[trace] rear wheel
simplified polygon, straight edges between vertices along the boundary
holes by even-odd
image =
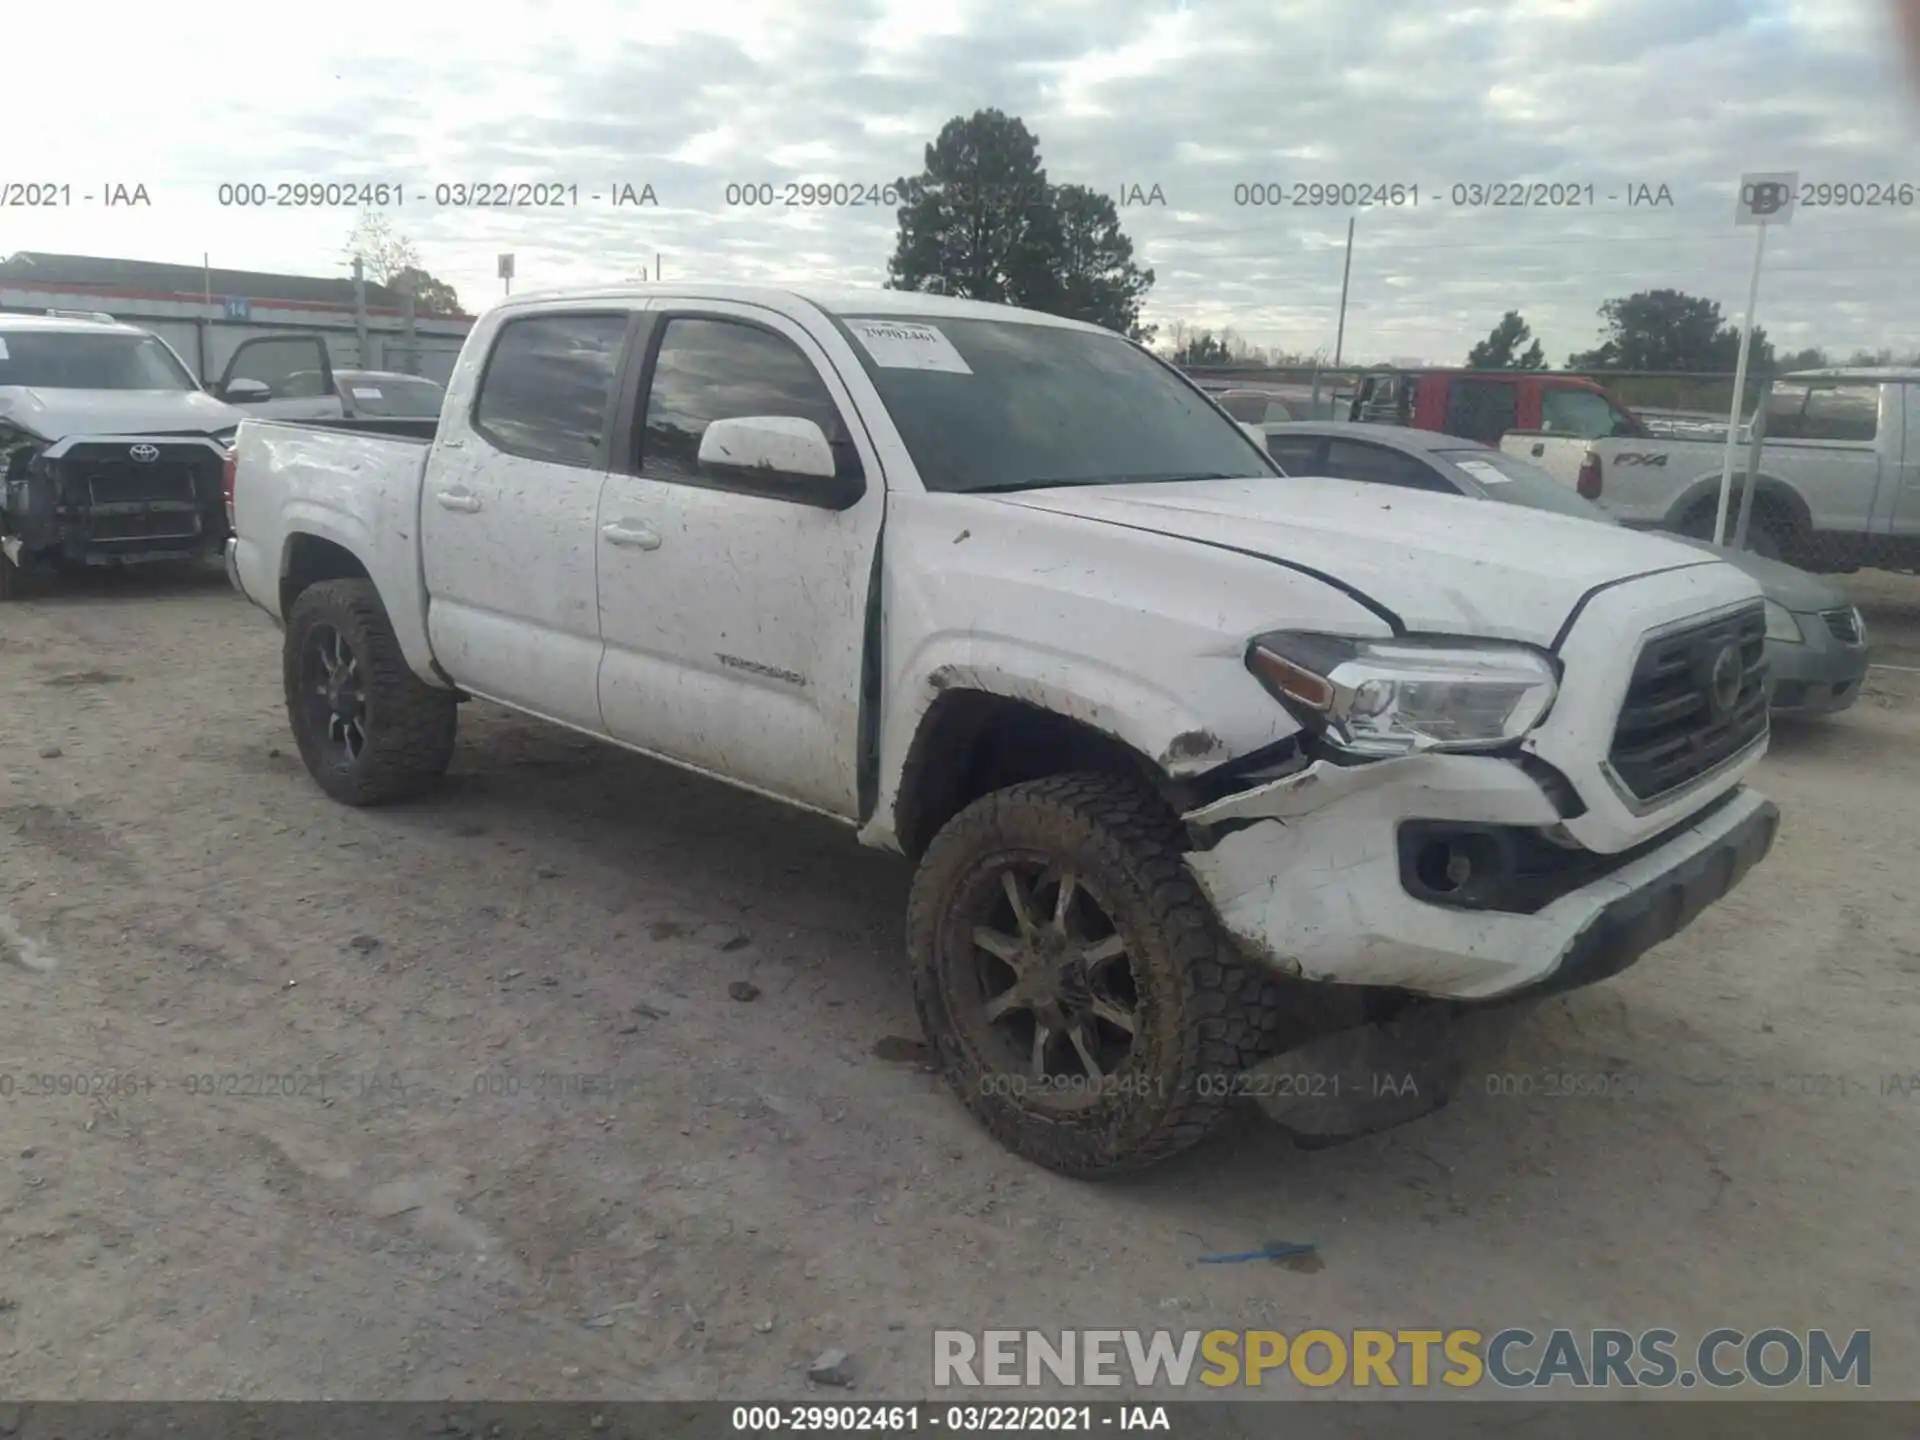
[[[931,843],[913,883],[907,925],[922,1023],[952,1088],[989,1131],[1021,1157],[1065,1174],[1095,1178],[1135,1170],[1184,1150],[1207,1135],[1230,1108],[1236,1076],[1262,1056],[1274,991],[1268,979],[1232,952],[1182,859],[1179,823],[1154,795],[1136,783],[1096,774],[1075,774],[1026,783],[983,797],[950,822]]]
[[[352,579],[320,582],[302,592],[290,610],[283,656],[283,677],[289,720],[304,761],[316,782],[332,798],[354,806],[378,805],[416,796],[435,784],[450,763],[457,727],[457,700],[453,692],[424,684],[409,669],[372,582]]]
[[[1782,560],[1785,547],[1785,528],[1770,510],[1764,511],[1757,508],[1754,514],[1750,517],[1747,541],[1747,547],[1752,553],[1770,560]]]
[[[1749,520],[1747,549],[1762,558],[1777,560],[1782,558],[1790,528],[1776,507],[1757,498]],[[1714,536],[1717,514],[1717,501],[1696,507],[1677,528],[1680,534],[1711,541]],[[1737,492],[1731,497],[1727,522],[1727,542],[1731,545],[1738,529],[1739,497]]]

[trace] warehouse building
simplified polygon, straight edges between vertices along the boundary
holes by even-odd
[[[0,262],[0,311],[39,313],[55,309],[101,312],[150,330],[166,339],[203,381],[217,377],[241,341],[262,334],[300,333],[323,335],[336,367],[392,370],[422,375],[445,384],[473,317],[412,317],[405,296],[377,283],[360,286],[350,277],[298,276],[111,258],[20,252]]]

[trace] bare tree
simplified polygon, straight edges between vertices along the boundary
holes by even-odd
[[[423,270],[417,248],[411,239],[396,233],[389,218],[382,212],[370,208],[362,211],[349,237],[344,253],[345,263],[350,267],[355,258],[362,260],[367,278],[378,284],[387,284],[402,272]]]
[[[1219,334],[1220,341],[1225,348],[1229,363],[1236,365],[1252,365],[1260,363],[1258,348],[1251,345],[1230,327],[1224,327]]]

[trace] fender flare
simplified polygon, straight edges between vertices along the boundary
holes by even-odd
[[[930,670],[917,663],[887,708],[877,801],[861,833],[864,842],[894,846],[905,796],[930,729],[948,703],[962,695],[1012,702],[1058,718],[1093,734],[1130,755],[1160,782],[1179,784],[1298,731],[1298,725],[1276,703],[1270,718],[1271,733],[1225,737],[1182,698],[1121,671],[1101,668],[1098,685],[1049,678],[1032,662],[1045,656],[983,652],[976,642],[960,651],[946,646],[932,647],[920,660],[937,661]]]
[[[282,580],[290,574],[294,554],[303,540],[318,540],[330,543],[345,551],[372,573],[365,557],[372,552],[371,534],[367,526],[357,518],[342,512],[302,502],[289,502],[285,514],[285,527],[276,573]]]
[[[275,560],[277,580],[288,577],[292,558],[301,538],[323,541],[337,547],[355,559],[375,584],[406,663],[427,684],[444,684],[427,631],[425,590],[417,568],[411,573],[394,573],[394,566],[376,561],[381,552],[369,523],[361,517],[308,501],[293,501],[286,506],[280,555]],[[411,594],[417,588],[418,606],[395,605],[393,597]],[[276,584],[274,602],[277,614],[279,588]]]
[[[1779,476],[1763,471],[1755,476],[1755,511],[1764,504],[1784,514],[1789,524],[1800,532],[1814,529],[1810,505],[1792,484]],[[1679,532],[1688,516],[1702,505],[1716,503],[1720,479],[1719,472],[1710,472],[1692,479],[1676,497],[1658,528]],[[1730,493],[1730,507],[1737,507],[1745,481],[1745,474],[1735,473]],[[1729,525],[1737,516],[1737,509],[1730,508]]]

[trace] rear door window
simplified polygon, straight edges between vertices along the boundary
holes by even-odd
[[[1833,384],[1779,383],[1769,394],[1765,434],[1775,438],[1861,442],[1872,442],[1878,435],[1880,385],[1876,384]]]
[[[1366,377],[1361,382],[1349,418],[1363,422],[1406,424],[1411,414],[1413,383],[1411,377],[1388,375]]]
[[[1324,473],[1335,477],[1363,482],[1458,495],[1459,489],[1426,463],[1402,452],[1375,444],[1339,439],[1329,443]]]
[[[1326,441],[1312,436],[1268,436],[1268,452],[1288,475],[1312,475],[1324,473],[1322,458]]]
[[[474,413],[474,428],[499,448],[524,458],[585,467],[596,465],[609,421],[616,375],[630,318],[625,312],[606,313],[562,313],[507,321],[497,336],[482,379]]]
[[[1517,385],[1511,381],[1456,379],[1450,383],[1447,409],[1443,428],[1446,433],[1497,447],[1501,438],[1517,424]]]

